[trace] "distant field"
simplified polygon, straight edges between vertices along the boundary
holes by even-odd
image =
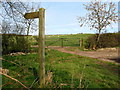
[[[46,35],[46,45],[49,46],[49,45],[52,46],[80,46],[80,41],[82,38],[84,43],[85,41],[89,36],[94,35],[92,34],[71,34],[69,35]]]
[[[46,35],[46,39],[50,39],[51,37],[51,39],[58,38],[81,38],[85,39],[90,36],[94,34],[67,34],[69,35],[65,34],[67,35]]]
[[[45,41],[46,46],[62,46],[63,43],[63,46],[79,46],[80,45],[80,41],[82,38],[84,43],[86,39],[90,36],[95,35],[93,34],[69,34],[67,35],[48,35],[44,36],[46,37],[46,43]],[[36,44],[36,43],[35,42],[35,44]]]

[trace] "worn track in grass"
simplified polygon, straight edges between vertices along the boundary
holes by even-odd
[[[62,52],[69,53],[77,55],[89,57],[101,60],[111,62],[113,62],[117,64],[120,64],[120,59],[118,55],[118,48],[111,48],[101,49],[94,51],[82,51],[75,47],[63,47],[63,48],[59,46],[48,46],[50,47],[46,47],[48,48],[57,50]]]

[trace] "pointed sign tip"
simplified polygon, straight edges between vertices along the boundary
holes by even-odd
[[[24,18],[26,19],[30,19],[39,18],[39,12],[32,12],[30,13],[25,13]]]

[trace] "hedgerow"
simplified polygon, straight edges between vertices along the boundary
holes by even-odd
[[[120,37],[120,33],[105,33],[100,35],[100,39],[98,43],[96,40],[97,35],[90,36],[86,41],[85,48],[94,48],[92,47],[96,46],[96,48],[104,48],[115,47],[119,47],[120,46],[119,41]]]
[[[32,37],[30,36],[21,35],[11,34],[2,34],[2,53],[3,55],[6,54],[17,52],[29,52],[30,47],[31,43],[31,41]]]

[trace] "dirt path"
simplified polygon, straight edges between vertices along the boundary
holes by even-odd
[[[111,48],[101,49],[94,51],[82,51],[77,48],[73,47],[66,47],[62,48],[58,46],[52,46],[48,47],[48,48],[57,50],[62,52],[69,53],[77,55],[89,57],[94,58],[101,60],[102,60],[110,62],[114,62],[118,64],[120,64],[120,58],[118,56],[118,49],[116,48]]]

